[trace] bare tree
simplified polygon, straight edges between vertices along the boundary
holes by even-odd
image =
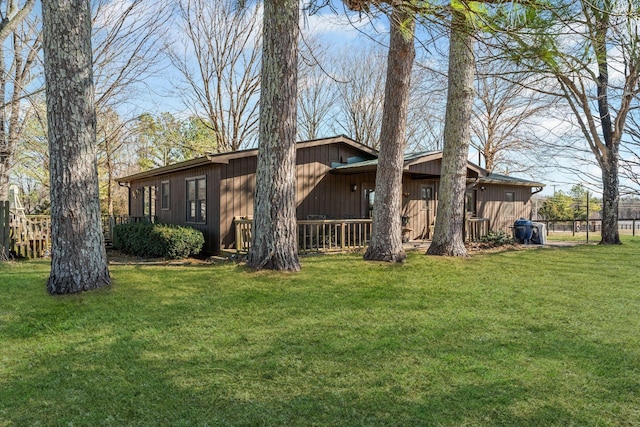
[[[331,121],[331,117],[337,98],[335,87],[337,83],[335,79],[326,68],[326,64],[319,62],[328,58],[322,47],[312,43],[306,37],[304,46],[308,48],[300,53],[298,84],[298,129],[300,140],[313,140],[323,136],[323,130],[328,129]]]
[[[180,0],[181,28],[185,36],[177,43],[172,40],[173,47],[170,51],[171,62],[183,79],[183,84],[178,88],[183,95],[183,101],[195,116],[200,117],[212,130],[216,137],[218,150],[222,152],[239,149],[255,143],[258,127],[258,101],[260,82],[260,55],[261,43],[259,13],[258,7],[237,7],[237,0]]]
[[[337,112],[335,113],[334,130],[339,133],[344,133],[365,145],[378,149],[380,140],[380,132],[384,99],[385,72],[386,68],[385,57],[381,51],[373,49],[365,54],[354,49],[344,49],[345,53],[338,58],[336,67],[334,72],[339,80],[337,84]]]
[[[526,159],[531,159],[532,154],[541,151],[537,136],[540,132],[540,122],[552,106],[554,99],[532,89],[534,76],[519,70],[510,62],[502,61],[485,49],[477,63],[476,80],[476,94],[471,123],[472,137],[471,146],[480,152],[485,160],[484,168],[490,172],[496,171],[502,173],[527,172],[534,166]]]
[[[109,284],[110,280],[101,223],[96,155],[96,120],[94,94],[91,40],[91,16],[88,0],[44,0],[42,5],[43,15],[43,39],[47,102],[48,131],[50,159],[52,246],[51,270],[46,289],[52,294],[66,294],[95,289]]]
[[[260,97],[260,142],[259,146],[254,209],[254,223],[249,254],[249,265],[256,269],[300,271],[298,256],[298,229],[296,221],[296,116],[298,53],[298,0],[265,0],[264,7],[262,74]]]
[[[539,72],[544,72],[557,83],[556,94],[568,105],[589,149],[593,155],[600,169],[603,192],[601,244],[620,244],[617,220],[620,193],[619,188],[620,148],[626,127],[627,118],[632,107],[636,105],[639,92],[640,68],[640,38],[637,29],[638,4],[630,0],[598,1],[577,0],[558,10],[553,10],[547,28],[534,28],[524,34],[511,35],[517,42],[522,56],[517,59]]]
[[[639,115],[640,111],[637,107],[630,110],[625,132],[626,136],[621,142],[620,154],[621,158],[620,171],[623,182],[621,182],[621,194],[637,196],[640,195],[640,119]]]
[[[29,118],[29,104],[24,99],[30,92],[29,88],[34,76],[33,69],[36,62],[41,39],[34,20],[28,18],[36,0],[27,0],[20,6],[17,0],[7,0],[0,3],[0,8],[4,2],[4,8],[0,13],[0,101],[0,165],[0,200],[8,200],[9,182],[12,168],[15,161],[15,152],[24,123]]]
[[[103,110],[107,111],[128,103],[134,103],[135,95],[148,87],[145,81],[157,71],[163,58],[163,38],[173,11],[171,2],[164,0],[134,0],[127,2],[114,2],[110,0],[92,0],[92,35],[93,57],[96,92],[96,102],[98,114]]]
[[[114,213],[114,199],[118,196],[122,198],[123,192],[114,180],[119,166],[125,163],[121,156],[125,149],[133,140],[130,136],[131,128],[128,124],[133,120],[127,110],[135,111],[140,107],[135,104],[136,96],[148,87],[147,79],[152,76],[159,68],[164,55],[163,39],[172,13],[171,2],[163,0],[135,0],[128,2],[115,2],[107,0],[92,0],[92,38],[96,94],[98,157],[98,164],[105,210],[110,215]]]

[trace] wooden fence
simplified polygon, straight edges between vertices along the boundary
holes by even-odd
[[[0,260],[14,256],[28,258],[41,258],[49,255],[51,250],[51,220],[49,215],[37,215],[17,216],[9,210],[9,203],[2,201],[0,205]],[[147,221],[155,222],[155,218],[147,217],[113,216],[103,215],[102,222],[106,245],[111,244],[113,240],[113,230],[116,225],[126,223]]]
[[[361,249],[367,246],[371,235],[371,219],[343,219],[339,220],[297,220],[299,249],[300,253],[321,252],[335,252]],[[235,218],[236,236],[236,252],[247,252],[250,247],[252,227],[252,220],[244,218]]]
[[[37,258],[46,256],[50,253],[51,243],[51,228],[50,217],[46,215],[38,215],[20,216],[10,212],[8,202],[0,202],[0,259],[7,259],[10,255],[27,258]]]

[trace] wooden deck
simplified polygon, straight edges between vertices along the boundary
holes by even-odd
[[[317,219],[309,219],[307,220],[298,220],[298,233],[299,249],[300,253],[321,252],[341,252],[364,249],[368,246],[371,236],[372,219],[339,219],[335,220]],[[246,218],[234,218],[236,230],[236,252],[248,252],[251,240],[252,219]],[[489,228],[489,218],[471,218],[466,221],[465,240],[476,241],[487,235]]]
[[[299,249],[300,253],[321,252],[341,252],[365,248],[370,240],[372,219],[345,219],[337,220],[315,219],[313,220],[298,220],[298,233]],[[234,218],[236,230],[236,252],[249,252],[253,220],[246,218]]]

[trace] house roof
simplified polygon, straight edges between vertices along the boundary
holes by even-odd
[[[479,178],[479,183],[484,183],[516,185],[532,187],[544,187],[545,184],[538,182],[510,176],[494,173],[490,173],[487,175]]]
[[[157,168],[118,178],[117,181],[121,183],[132,182],[130,181],[146,178],[197,167],[204,166],[211,164],[228,164],[230,160],[248,157],[257,156],[258,152],[257,148],[240,150],[224,153],[209,153],[204,156],[162,167]],[[344,135],[337,135],[339,136],[297,142],[296,149],[313,147],[318,146],[336,143],[342,143],[355,148],[366,154],[377,157],[378,153],[375,149],[364,145]]]
[[[409,171],[410,167],[417,164],[440,159],[443,157],[443,150],[437,151],[426,151],[409,153],[405,154],[403,168],[405,171]],[[341,173],[358,173],[368,171],[373,171],[377,168],[378,162],[378,158],[359,162],[341,165],[334,168],[335,171]],[[477,165],[471,162],[468,162],[468,167],[476,172],[480,175],[486,174],[486,171]]]
[[[209,153],[205,156],[134,174],[116,179],[121,183],[126,183],[131,181],[213,164],[228,164],[230,160],[258,155],[258,148],[241,150],[225,153]],[[338,164],[331,169],[336,173],[351,174],[376,171],[378,164],[378,152],[374,149],[364,145],[344,135],[340,135],[332,137],[297,142],[296,149],[339,143],[343,143],[352,147],[367,155],[377,157],[373,159],[363,160],[356,157],[350,158],[347,164]],[[472,162],[467,161],[468,168],[478,173],[479,178],[478,183],[527,186],[532,187],[545,187],[542,183],[494,173],[489,173],[484,169]],[[403,169],[408,172],[411,166],[426,162],[442,159],[443,151],[424,151],[405,154]]]
[[[472,162],[468,161],[467,167],[478,173],[479,178],[477,183],[507,185],[512,185],[532,187],[544,187],[544,184],[538,182],[510,176],[493,173],[489,173],[483,168]],[[442,159],[443,155],[443,150],[437,151],[426,151],[409,153],[405,154],[403,169],[408,172],[410,167],[417,164]],[[333,168],[336,173],[352,174],[376,170],[378,163],[378,158],[369,160],[340,165]]]

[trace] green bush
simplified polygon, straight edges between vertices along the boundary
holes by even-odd
[[[504,231],[493,232],[495,231],[489,231],[487,235],[481,238],[481,242],[485,243],[489,243],[495,246],[499,246],[513,244],[513,238]]]
[[[114,248],[128,254],[145,257],[161,257],[173,259],[183,258],[198,254],[204,245],[204,238],[202,232],[189,227],[184,227],[169,225],[142,222],[117,225],[114,229]]]

